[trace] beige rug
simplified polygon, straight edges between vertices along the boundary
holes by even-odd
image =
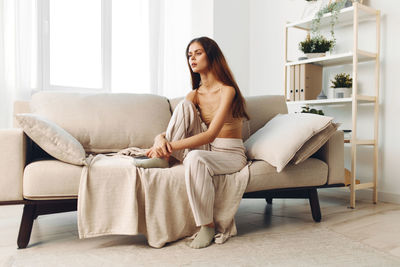
[[[254,232],[232,238],[227,243],[220,245],[214,244],[206,249],[196,250],[189,248],[186,240],[175,242],[160,249],[149,248],[143,236],[128,237],[124,236],[105,237],[81,240],[69,238],[58,241],[34,244],[29,249],[10,251],[9,255],[2,255],[1,263],[5,266],[400,266],[400,259],[384,253],[366,245],[349,239],[342,235],[326,229],[319,228],[312,230],[305,230],[288,233],[270,234]]]

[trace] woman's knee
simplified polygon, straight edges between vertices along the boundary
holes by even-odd
[[[191,100],[184,99],[182,100],[178,103],[176,108],[180,108],[178,107],[185,109],[195,109],[195,107],[193,103],[194,102],[189,101]]]
[[[184,165],[195,164],[196,162],[196,164],[204,158],[204,156],[202,152],[205,152],[201,150],[192,150],[188,152],[183,162]]]

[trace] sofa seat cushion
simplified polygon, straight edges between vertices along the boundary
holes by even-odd
[[[56,160],[42,160],[33,162],[26,166],[25,168],[23,180],[23,194],[25,199],[53,199],[76,198],[78,194],[81,172],[83,167],[66,163]]]
[[[289,163],[282,172],[278,173],[275,167],[264,161],[253,161],[250,167],[250,177],[248,185],[245,192],[252,192],[264,190],[289,188],[315,186],[326,185],[328,173],[328,168],[327,164],[320,160],[315,158],[309,158],[303,162],[296,165]]]
[[[24,198],[34,200],[76,198],[78,194],[81,172],[83,167],[69,164],[56,160],[44,160],[32,162],[25,167],[23,182],[23,190]],[[254,161],[250,167],[250,177],[246,192],[251,192],[270,189],[300,187],[311,186],[317,186],[325,184],[327,180],[328,168],[326,164],[322,161],[314,158],[310,158],[299,164],[295,165],[290,163],[281,173],[277,173],[275,168],[269,164],[263,161]],[[170,170],[183,177],[184,173],[184,169],[182,164],[170,168]]]
[[[78,194],[82,168],[84,167],[69,164],[56,160],[42,160],[33,162],[26,166],[25,168],[23,180],[23,194],[25,199],[38,200],[62,199],[77,198]],[[165,170],[172,173],[177,176],[181,176],[184,180],[184,168],[183,164],[179,164]]]

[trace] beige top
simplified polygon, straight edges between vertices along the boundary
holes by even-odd
[[[235,118],[232,116],[232,112],[230,112],[226,119],[222,128],[219,134],[219,136],[235,136],[239,130],[239,128],[241,133],[241,131],[243,122],[243,118]],[[200,114],[201,118],[206,125],[209,126],[216,113],[218,109],[218,106],[204,105],[199,104],[198,97],[198,92],[196,88],[194,99],[194,103],[200,112]]]

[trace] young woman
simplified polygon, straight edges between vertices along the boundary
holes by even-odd
[[[243,119],[249,119],[245,109],[245,101],[221,51],[215,41],[206,37],[201,37],[192,40],[187,46],[186,55],[192,81],[192,91],[177,106],[170,121],[166,132],[157,136],[153,146],[147,153],[150,164],[153,158],[156,165],[163,161],[171,160],[170,156],[184,163],[185,169],[185,180],[189,200],[197,226],[202,227],[190,246],[194,248],[201,248],[210,245],[215,235],[213,219],[214,187],[212,179],[212,175],[227,174],[237,172],[245,166],[247,161],[242,140],[242,127]]]

